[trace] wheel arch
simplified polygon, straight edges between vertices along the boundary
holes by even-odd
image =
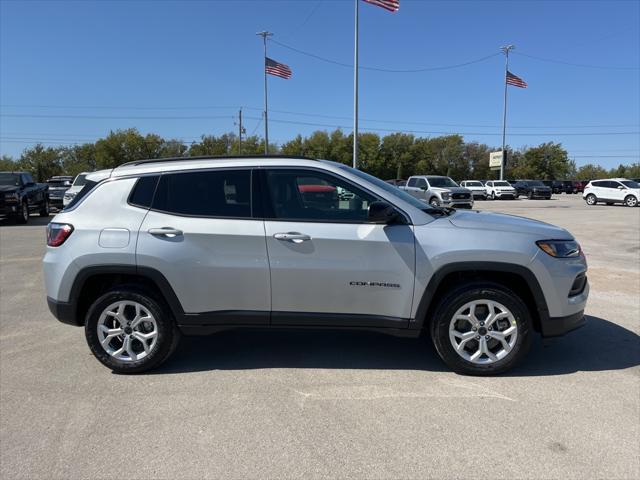
[[[152,268],[127,265],[99,265],[82,268],[74,280],[69,301],[73,323],[79,326],[84,324],[84,318],[90,306],[99,295],[118,285],[124,285],[133,286],[137,289],[152,296],[157,300],[165,304],[170,310],[177,322],[184,316],[184,310],[172,287],[162,273]]]
[[[423,293],[417,308],[413,324],[411,328],[430,331],[432,317],[440,299],[447,290],[465,282],[482,280],[500,284],[518,294],[530,310],[535,330],[541,332],[541,322],[549,317],[548,308],[542,289],[533,272],[525,266],[515,264],[498,262],[460,262],[443,266],[434,273]]]

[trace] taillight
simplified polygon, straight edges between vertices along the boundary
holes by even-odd
[[[51,247],[57,247],[63,244],[73,231],[73,226],[69,224],[53,223],[49,223],[47,226],[47,245]]]

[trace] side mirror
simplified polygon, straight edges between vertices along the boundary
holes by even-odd
[[[403,218],[399,211],[395,207],[388,203],[383,201],[374,201],[369,205],[368,212],[368,222],[375,224],[389,224],[398,222],[399,220]]]
[[[620,184],[617,188],[620,190],[626,189],[625,188],[625,187],[621,185]]]

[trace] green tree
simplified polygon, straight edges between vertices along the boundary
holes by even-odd
[[[25,149],[22,154],[18,163],[19,168],[30,172],[38,182],[45,182],[50,176],[59,175],[63,173],[61,158],[61,148],[45,147],[39,143],[33,147]]]
[[[95,158],[97,168],[113,168],[127,162],[138,160],[156,158],[160,157],[161,151],[164,141],[160,136],[154,134],[142,135],[134,128],[133,129],[111,131],[106,138],[98,140],[95,145]]]
[[[68,147],[64,147],[60,149],[62,168],[62,170],[65,174],[75,176],[82,172],[96,170],[96,149],[94,144],[90,143]]]
[[[413,169],[411,165],[413,163],[412,148],[415,139],[412,134],[398,133],[394,133],[383,137],[381,142],[380,151],[380,159],[381,161],[375,174],[385,178],[401,178]]]
[[[15,162],[11,156],[7,155],[2,155],[0,158],[0,171],[11,171],[15,170],[19,168],[17,162]]]

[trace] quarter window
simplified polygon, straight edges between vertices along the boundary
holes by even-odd
[[[217,170],[215,171],[193,172],[165,174],[161,176],[153,202],[153,209],[179,215],[205,217],[251,218],[251,172],[247,170]]]
[[[278,170],[267,171],[266,177],[270,203],[274,217],[280,219],[308,221],[343,222],[366,222],[368,215],[368,206],[375,198],[346,182],[331,176],[310,171]]]

